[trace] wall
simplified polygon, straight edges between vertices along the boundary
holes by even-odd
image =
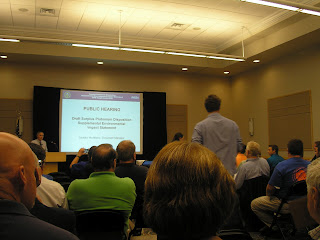
[[[245,73],[233,78],[232,83],[232,100],[233,104],[232,109],[234,118],[241,130],[241,134],[245,142],[250,140],[254,140],[261,144],[262,152],[262,156],[267,156],[267,147],[269,143],[268,130],[267,99],[290,94],[307,90],[311,90],[312,104],[313,140],[320,140],[320,112],[317,108],[320,101],[320,96],[319,92],[320,86],[320,69],[319,65],[320,57],[320,47],[315,46],[279,59],[269,64],[263,65],[256,70]],[[248,118],[254,117],[255,131],[254,137],[250,137],[248,133]],[[312,146],[303,146],[311,151],[305,151],[305,157],[310,159],[314,154],[311,150]],[[282,156],[287,157],[287,152],[281,152]]]
[[[203,75],[191,74],[187,72],[179,73],[172,73],[148,71],[147,69],[138,71],[123,69],[110,70],[106,66],[88,67],[75,67],[54,65],[16,64],[2,63],[0,66],[0,98],[19,99],[33,99],[33,85],[42,86],[81,89],[115,91],[136,91],[167,92],[167,104],[184,104],[188,105],[188,140],[191,141],[192,132],[195,124],[207,116],[204,106],[204,100],[206,96],[212,93],[219,95],[222,99],[222,114],[228,117],[232,118],[231,85],[229,80],[225,78],[219,78]]]

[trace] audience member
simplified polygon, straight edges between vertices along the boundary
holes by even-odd
[[[193,133],[192,138],[192,142],[197,142],[203,145],[208,148],[215,153],[222,162],[225,167],[232,176],[236,173],[236,157],[237,153],[240,148],[241,139],[239,129],[236,123],[233,121],[220,115],[219,111],[220,111],[221,100],[218,96],[214,95],[209,95],[205,101],[205,107],[208,113],[208,117],[202,121],[196,124]]]
[[[311,162],[320,157],[320,141],[316,141],[314,144],[314,146],[313,146],[315,154],[311,161]]]
[[[239,167],[238,172],[235,177],[236,189],[240,189],[243,184],[245,180],[247,180],[262,176],[266,176],[269,177],[270,175],[270,168],[267,162],[264,158],[259,157],[261,154],[260,145],[253,141],[251,141],[247,143],[246,151],[246,155],[248,159]]]
[[[158,235],[158,239],[205,239],[209,240],[221,239],[215,235],[220,227],[228,218],[232,211],[236,197],[235,188],[235,184],[232,178],[216,155],[211,151],[205,147],[196,143],[179,142],[175,141],[167,145],[159,152],[149,170],[146,181],[145,186],[144,216],[147,223]]]
[[[38,169],[38,160],[27,144],[20,139],[8,133],[0,133],[0,219],[0,231],[1,239],[13,240],[20,239],[29,239],[38,240],[42,239],[55,240],[79,239],[69,232],[41,220],[32,215],[29,211],[34,205],[34,202],[36,198],[36,188],[40,183],[40,175]]]
[[[236,164],[237,168],[239,167],[242,162],[242,165],[245,161],[246,159],[247,161],[247,156],[245,155],[246,149],[246,145],[242,143],[240,145],[240,150],[239,150],[237,155],[236,158]]]
[[[68,209],[68,203],[66,198],[66,194],[64,188],[57,182],[48,179],[44,177],[41,182],[40,186],[38,186],[37,191],[37,195],[40,201],[41,202],[48,207],[63,208]],[[40,161],[40,169],[42,175],[45,162],[46,154],[46,153],[43,148],[42,148],[38,145],[30,142],[29,146],[31,149],[36,155]]]
[[[33,143],[39,145],[47,152],[48,152],[47,144],[45,140],[43,140],[44,136],[44,133],[42,131],[38,131],[36,135],[37,138],[36,139],[31,141],[31,143]]]
[[[270,156],[267,160],[268,163],[270,167],[271,171],[273,171],[273,170],[279,162],[281,162],[285,159],[283,158],[282,157],[278,155],[278,146],[276,145],[269,145],[268,149],[268,153]]]
[[[143,226],[142,212],[144,193],[144,186],[148,169],[148,168],[144,166],[140,166],[136,165],[136,159],[135,146],[133,142],[128,140],[124,140],[118,144],[116,151],[117,151],[119,163],[115,170],[115,175],[121,178],[127,177],[131,178],[134,182],[136,187],[136,193],[137,195],[133,210],[132,211],[132,219],[136,219],[136,229],[144,227]],[[137,234],[139,233],[134,233]]]
[[[184,139],[184,135],[180,132],[177,132],[174,136],[172,142],[175,141],[182,141]]]
[[[308,166],[306,180],[308,192],[308,204],[307,204],[310,215],[319,225],[320,223],[320,160],[318,159],[314,161]],[[318,226],[318,227],[310,231],[309,232],[309,236],[310,235],[312,239],[320,239],[320,226]]]
[[[91,160],[92,154],[96,146],[92,146],[89,150],[88,153],[85,153],[85,149],[83,148],[81,148],[78,152],[76,156],[71,163],[69,167],[71,171],[71,177],[74,179],[84,179],[88,178],[93,171]]]
[[[266,226],[264,230],[271,226],[273,215],[272,213],[276,211],[280,204],[281,200],[287,193],[290,187],[296,182],[306,179],[306,175],[307,167],[311,162],[302,159],[303,155],[303,142],[298,139],[293,139],[289,141],[287,146],[288,150],[288,159],[279,163],[275,168],[273,173],[270,179],[266,189],[266,195],[253,200],[251,204],[251,207],[253,211]],[[280,213],[284,214],[289,213],[289,204],[285,202]],[[297,198],[297,196],[291,196],[288,200],[292,200]]]
[[[135,185],[132,179],[128,178],[120,178],[116,176],[114,172],[116,165],[116,152],[110,144],[101,144],[92,152],[92,164],[94,171],[89,177],[88,179],[75,179],[70,185],[67,194],[70,209],[77,211],[107,209],[118,210],[122,212],[126,221],[125,228],[125,233],[127,232],[128,226],[128,221],[136,198]]]

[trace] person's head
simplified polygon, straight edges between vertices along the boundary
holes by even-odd
[[[38,184],[40,184],[40,178],[37,166],[38,159],[27,144],[22,140],[11,134],[2,132],[0,134],[0,198],[7,199],[23,203],[29,210],[33,207],[36,196],[36,189]]]
[[[240,148],[239,153],[244,154],[245,154],[246,150],[246,145],[242,143],[239,145],[241,145]]]
[[[320,159],[318,159],[309,164],[307,171],[307,175],[306,180],[308,192],[308,209],[311,217],[320,224]]]
[[[30,143],[28,144],[31,149],[35,154],[37,157],[38,158],[40,167],[43,169],[44,164],[46,157],[46,152],[41,146],[34,143]]]
[[[251,141],[247,143],[246,149],[246,153],[247,157],[260,157],[261,153],[260,145],[257,142]]]
[[[177,132],[174,136],[172,142],[175,141],[179,141],[183,140],[184,136],[181,132]]]
[[[288,150],[288,154],[292,156],[298,156],[303,157],[303,151],[304,153],[303,146],[303,142],[299,139],[293,139],[289,141],[287,145]]]
[[[221,100],[218,96],[214,95],[209,95],[205,100],[205,107],[208,113],[216,111],[219,111],[220,110]]]
[[[271,156],[275,154],[278,154],[278,146],[276,145],[269,145],[268,147],[268,151],[267,149],[269,155]]]
[[[149,226],[159,235],[168,237],[170,239],[188,239],[195,238],[199,239],[214,236],[219,228],[229,216],[233,209],[236,195],[234,180],[214,153],[205,147],[197,143],[180,142],[176,141],[165,146],[156,156],[148,172],[145,184],[144,211],[144,218]]]
[[[132,162],[136,159],[135,146],[133,142],[129,140],[124,140],[119,143],[116,149],[117,154],[119,162]]]
[[[116,152],[113,148],[111,144],[101,144],[93,151],[91,160],[94,171],[114,171],[115,166],[116,162]]]
[[[39,141],[43,140],[44,136],[44,133],[42,131],[38,131],[36,135],[36,136]]]
[[[89,149],[88,154],[88,161],[91,162],[92,156],[92,154],[96,148],[96,146],[93,146]]]
[[[315,154],[318,158],[320,155],[320,141],[316,141],[314,144],[314,148]]]

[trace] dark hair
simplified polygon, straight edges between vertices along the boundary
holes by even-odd
[[[182,137],[183,139],[183,134],[181,132],[177,132],[174,136],[172,142],[175,141],[179,141]]]
[[[44,149],[41,146],[34,143],[30,143],[28,144],[31,149],[35,154],[37,156],[38,160],[41,160],[43,162],[44,161],[46,157],[46,153]]]
[[[118,159],[118,160],[125,161],[125,162],[130,160],[134,158],[135,148],[135,146],[133,142],[129,140],[124,140],[119,143],[116,150],[117,151]]]
[[[303,142],[299,139],[293,139],[289,141],[287,145],[288,151],[289,154],[294,155],[298,155],[302,157],[303,157],[304,150],[303,147]]]
[[[176,141],[165,146],[158,154],[150,167],[145,184],[144,211],[144,218],[148,225],[160,236],[164,236],[169,239],[197,239],[215,236],[218,229],[226,221],[233,209],[236,197],[234,180],[214,153],[205,147],[197,143],[192,143]]]
[[[277,145],[269,145],[269,147],[271,147],[273,151],[277,152],[275,153],[278,154],[278,151],[279,149]]]
[[[238,152],[242,154],[245,154],[246,150],[246,145],[242,143],[240,143],[240,148]]]
[[[93,146],[89,149],[88,154],[88,161],[91,162],[91,160],[92,154],[97,147],[95,146]]]
[[[220,110],[221,100],[218,96],[214,95],[209,95],[205,100],[205,107],[207,111],[207,112],[211,112]]]
[[[315,141],[315,145],[318,149],[319,152],[320,150],[320,141]]]
[[[113,168],[113,163],[115,158],[116,160],[116,152],[113,148],[111,144],[101,144],[93,151],[92,156],[92,160],[91,158],[93,168],[96,170],[107,170],[111,168]]]

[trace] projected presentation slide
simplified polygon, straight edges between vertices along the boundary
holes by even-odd
[[[137,153],[142,153],[142,94],[140,93],[125,93],[103,92],[85,91],[61,90],[60,105],[60,152],[75,153],[81,148],[89,148],[92,146],[97,146],[103,143],[107,143],[112,144],[115,150],[118,144],[123,140],[130,140],[135,144]]]

